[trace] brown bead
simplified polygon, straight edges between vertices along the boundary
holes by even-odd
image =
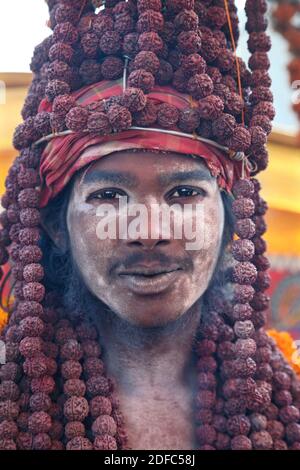
[[[5,439],[15,439],[18,433],[18,428],[16,424],[12,421],[5,420],[0,423],[0,440]]]
[[[61,371],[62,375],[66,380],[80,378],[82,372],[82,368],[81,364],[78,361],[71,360],[64,362],[62,365]]]
[[[196,397],[195,402],[197,408],[212,408],[215,403],[216,395],[215,397],[215,392],[208,390],[199,390],[197,393]]]
[[[101,395],[108,396],[110,391],[110,385],[108,379],[102,376],[94,376],[90,378],[86,381],[87,391],[91,396]]]
[[[196,73],[188,80],[187,87],[188,92],[196,99],[201,99],[212,94],[214,87],[212,79],[207,74],[203,73]]]
[[[174,126],[178,121],[179,117],[179,113],[176,107],[170,104],[164,103],[158,106],[158,108],[157,121],[159,125],[165,128],[170,128]]]
[[[48,100],[48,101],[53,102],[53,101],[57,96],[62,95],[66,95],[71,92],[70,91],[70,85],[66,82],[62,80],[55,79],[48,81],[45,91],[45,94]],[[36,119],[35,122],[36,124]]]
[[[64,406],[64,414],[67,419],[71,421],[84,421],[84,420],[87,416],[89,412],[89,406],[87,401],[84,397],[72,396],[66,402]]]
[[[140,51],[144,50],[145,51],[151,51],[159,55],[159,54],[162,50],[164,45],[162,40],[158,33],[152,31],[150,32],[145,32],[139,35],[138,40],[138,46]]]
[[[48,413],[47,413],[43,411],[38,411],[40,412],[35,412],[29,417],[28,424],[28,430],[33,434],[43,433],[47,433],[50,430],[52,422],[51,418]]]
[[[25,228],[19,231],[19,240],[22,245],[35,245],[39,240],[40,236],[40,232],[38,228],[34,227],[35,228]]]
[[[63,359],[79,361],[82,357],[83,354],[82,349],[79,343],[74,339],[69,339],[62,345],[61,350],[61,356]]]
[[[236,334],[239,338],[246,339],[252,336],[254,332],[254,328],[253,324],[250,320],[246,320],[244,321],[239,321],[235,322],[234,329],[234,330]]]
[[[96,436],[94,442],[94,449],[97,450],[117,450],[118,446],[117,447],[117,442],[115,438],[108,434],[101,434],[103,435]]]
[[[74,53],[73,48],[68,44],[61,42],[59,42],[52,45],[49,51],[49,58],[51,61],[58,60],[63,61],[69,64],[73,61],[72,60]]]
[[[36,245],[29,245],[22,247],[19,252],[19,257],[21,262],[28,264],[34,263],[38,263],[42,258],[42,252],[40,248]]]
[[[0,399],[1,401],[8,400],[15,401],[19,398],[20,392],[17,384],[12,380],[2,380],[2,382],[0,385]]]
[[[116,54],[120,50],[121,44],[121,39],[120,34],[116,31],[106,31],[101,37],[99,44],[99,46],[101,50],[104,54],[109,55]]]
[[[133,64],[135,70],[139,69],[143,69],[155,75],[158,71],[160,67],[160,62],[156,54],[150,51],[140,51],[135,57]]]
[[[90,114],[90,115],[87,122],[87,126],[88,130],[92,133],[95,133],[103,135],[109,134],[113,131],[112,130],[108,117],[102,112],[97,112]]]
[[[4,439],[0,439],[0,450],[10,451],[13,450],[17,450],[16,445],[13,439],[3,438]]]
[[[21,320],[20,325],[21,330],[23,335],[23,337],[40,337],[44,329],[44,323],[40,318],[33,316],[35,317],[28,317],[24,319]]]
[[[251,302],[253,298],[254,294],[254,288],[250,285],[245,285],[235,284],[234,287],[234,301],[237,303],[244,303]]]
[[[23,291],[24,299],[26,300],[40,302],[43,300],[45,293],[45,287],[41,284],[37,282],[32,282],[28,283],[25,283],[23,287]]]
[[[63,345],[65,343],[69,340],[73,339],[75,340],[76,339],[76,335],[74,330],[72,327],[64,326],[60,326],[56,331],[55,336],[56,340],[59,345]]]
[[[115,421],[111,416],[107,415],[102,415],[98,417],[97,417],[93,423],[92,428],[93,433],[97,435],[100,435],[107,434],[112,436],[116,436],[115,435],[117,431],[117,427]]]
[[[133,114],[133,123],[139,126],[147,126],[151,125],[155,123],[157,119],[157,107],[153,102],[152,100],[148,99],[145,108],[141,111],[137,112]]]
[[[133,71],[129,74],[128,81],[128,85],[131,87],[136,87],[141,89],[145,93],[149,93],[153,89],[155,84],[155,80],[153,75],[151,72],[144,69],[137,69]]]
[[[100,346],[97,341],[93,340],[86,340],[81,343],[81,344],[83,351],[86,357],[99,357],[101,353],[101,349]]]
[[[109,110],[107,114],[110,122],[115,132],[119,132],[123,130],[126,130],[130,128],[132,123],[132,118],[131,114],[129,110],[123,106],[117,105],[112,105]]]
[[[273,441],[271,435],[266,431],[260,431],[258,432],[254,432],[250,435],[253,446],[253,448],[259,450],[271,450],[273,446]]]
[[[39,193],[36,189],[32,188],[28,188],[21,190],[18,196],[18,203],[21,208],[26,208],[31,207],[29,208],[34,208],[38,207],[39,203]]]
[[[249,419],[244,415],[237,415],[235,416],[230,417],[227,421],[227,430],[228,432],[231,436],[246,435],[249,433],[251,426]]]
[[[141,33],[153,31],[158,33],[158,32],[162,31],[164,24],[164,19],[162,13],[160,12],[148,9],[141,13],[137,22],[137,31]]]
[[[98,55],[97,54],[99,43],[99,38],[96,33],[91,32],[87,32],[87,33],[83,35],[80,42],[82,49],[83,52],[86,58],[94,58]]]
[[[243,239],[251,239],[254,237],[256,229],[255,226],[254,222],[249,218],[242,218],[235,221],[235,231],[238,236]],[[238,212],[241,213],[240,210],[242,208],[238,208]]]
[[[186,31],[197,30],[199,23],[199,19],[197,13],[192,10],[184,10],[177,14],[174,20],[174,24],[177,29],[181,31]]]
[[[84,371],[85,373],[89,378],[96,375],[102,375],[104,371],[104,364],[102,360],[98,358],[94,357],[90,357],[85,360],[84,365]]]
[[[184,31],[180,32],[177,38],[179,50],[184,53],[195,53],[200,52],[201,48],[201,39],[199,35],[198,35],[196,31]]]
[[[31,381],[31,389],[33,393],[42,393],[50,395],[54,391],[55,387],[55,382],[52,376],[44,376],[43,377],[37,378],[33,378]]]
[[[197,427],[196,428],[196,436],[201,446],[202,445],[213,444],[216,438],[216,432],[213,426],[208,424],[204,424],[204,425]]]
[[[255,251],[254,244],[250,241],[252,240],[243,239],[239,239],[241,240],[234,240],[232,243],[232,253],[235,259],[239,261],[249,261],[253,258]]]
[[[84,450],[84,451],[93,449],[92,443],[88,439],[84,437],[79,436],[74,438],[67,443],[66,449],[69,450]]]
[[[238,339],[236,343],[236,354],[238,358],[245,359],[254,356],[256,351],[256,343],[253,339],[249,338],[245,339]]]
[[[297,422],[300,414],[299,409],[292,405],[290,405],[282,408],[279,413],[279,416],[282,422],[286,424],[293,422]]]
[[[255,281],[257,277],[257,272],[256,268],[252,263],[248,262],[238,262],[233,268],[232,274],[233,280],[233,281],[238,283],[241,284],[253,284]]]
[[[231,449],[234,450],[252,450],[252,444],[250,439],[244,435],[240,435],[232,438],[231,443]]]
[[[66,124],[68,128],[69,129],[75,132],[77,132],[82,131],[86,129],[89,113],[88,110],[79,106],[76,106],[71,109],[66,116]]]
[[[51,400],[49,396],[45,393],[41,392],[37,392],[37,393],[32,394],[30,398],[29,404],[31,411],[35,412],[36,411],[48,411],[50,408],[51,404]]]
[[[250,418],[251,426],[253,431],[259,431],[266,430],[269,422],[266,416],[262,414],[258,413],[252,413],[249,418]]]
[[[141,111],[145,107],[147,100],[146,96],[144,95],[143,91],[138,88],[134,87],[129,87],[123,92],[122,99],[122,105],[126,107],[131,112],[136,112]]]
[[[114,22],[112,16],[108,15],[103,16],[105,15],[98,14],[98,15],[91,17],[94,19],[90,20],[89,19],[90,26],[93,30],[99,37],[108,31],[113,30],[114,26]],[[88,32],[90,28],[85,28],[87,29],[82,31],[83,32]],[[83,25],[82,23],[81,27],[81,29]],[[82,22],[83,18],[81,18]]]
[[[67,94],[65,95],[61,95],[55,98],[53,102],[52,111],[58,115],[66,115],[72,108],[76,106],[76,104],[75,99],[71,96]]]
[[[32,450],[33,442],[33,436],[31,433],[27,432],[20,432],[17,438],[17,443],[18,449],[23,450]]]
[[[84,396],[86,391],[86,387],[84,381],[77,379],[70,379],[65,382],[64,387],[64,392],[68,397],[75,396]]]
[[[65,434],[67,439],[70,440],[71,440],[77,437],[84,437],[85,435],[85,427],[83,423],[79,421],[70,421],[72,422],[68,422],[65,427]]]
[[[204,358],[200,358],[197,362],[197,370],[200,372],[215,372],[217,365],[215,359],[212,357],[206,357]]]
[[[20,368],[20,364],[19,364],[12,362],[7,362],[1,366],[0,373],[0,377],[2,381],[17,381],[20,377],[21,370]]]
[[[90,412],[92,417],[95,418],[101,415],[110,415],[112,411],[112,406],[111,402],[108,397],[100,396],[95,396],[90,402]]]
[[[54,29],[53,36],[54,41],[57,42],[63,42],[67,44],[73,44],[77,41],[78,35],[78,33],[75,27],[69,22],[65,22],[63,23],[57,24]]]
[[[45,356],[40,355],[30,358],[26,358],[26,359],[23,366],[24,370],[25,373],[31,378],[39,378],[46,374],[47,372],[47,361]]]
[[[21,354],[25,357],[34,357],[34,356],[39,354],[42,350],[42,342],[40,338],[38,337],[26,337],[20,342],[20,346],[19,346]],[[33,318],[35,317],[30,317]]]
[[[198,110],[200,115],[203,119],[212,120],[216,119],[222,115],[224,109],[224,105],[223,100],[219,97],[215,95],[209,95],[204,98],[200,99],[198,103]]]

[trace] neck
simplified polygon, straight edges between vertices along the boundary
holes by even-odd
[[[192,385],[195,358],[192,347],[199,323],[201,314],[201,301],[197,301],[182,317],[168,325],[154,328],[145,328],[132,325],[123,320],[116,314],[110,310],[102,310],[95,318],[99,332],[101,344],[103,348],[103,357],[108,375],[115,379],[119,387],[128,392],[132,389],[143,391],[160,388],[169,392],[175,387]]]

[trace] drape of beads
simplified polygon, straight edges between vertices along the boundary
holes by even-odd
[[[249,64],[252,74],[242,59],[238,58],[238,71],[232,40],[238,41],[238,21],[236,8],[232,0],[137,1],[124,2],[107,1],[105,9],[95,14],[89,2],[49,2],[51,35],[36,47],[31,66],[35,76],[23,109],[24,123],[17,128],[14,138],[15,147],[21,148],[50,133],[67,130],[106,134],[128,129],[132,125],[152,127],[155,123],[164,128],[172,128],[175,124],[184,132],[196,132],[201,136],[213,139],[235,151],[246,151],[260,170],[266,168],[267,156],[258,150],[266,141],[274,114],[270,89],[270,79],[267,73],[269,65],[267,53],[270,48],[270,37],[265,33],[266,23],[264,16],[267,2],[248,1],[246,7],[248,16],[249,48],[252,54]],[[84,107],[78,105],[70,95],[71,91],[104,79],[113,80],[122,77],[125,63],[128,63],[128,76],[125,90],[121,95]],[[188,92],[193,99],[193,104],[181,111],[166,103],[156,106],[154,101],[146,97],[155,84],[172,86],[179,91]],[[44,98],[53,103],[53,111],[37,113],[40,100]],[[242,117],[245,112],[245,123]]]
[[[123,2],[107,0],[105,9],[95,14],[95,2],[80,0],[48,0],[52,34],[35,49],[31,65],[34,76],[22,113],[24,121],[15,131],[14,144],[20,152],[9,172],[2,204],[5,210],[0,214],[0,261],[3,265],[10,257],[14,286],[15,304],[8,324],[3,333],[7,351],[7,363],[0,368],[0,449],[127,449],[126,427],[114,391],[114,381],[106,376],[97,334],[92,325],[67,317],[54,293],[45,292],[40,246],[39,179],[39,162],[41,150],[31,150],[31,144],[44,135],[66,129],[106,134],[127,129],[132,125],[151,126],[155,123],[168,129],[177,124],[184,132],[196,132],[238,151],[244,151],[256,166],[256,173],[266,168],[268,157],[265,145],[274,115],[270,85],[268,53],[270,46],[265,17],[266,0],[247,0],[246,4],[250,71],[240,57],[237,69],[233,42],[238,40],[238,21],[233,0],[143,0]],[[266,205],[259,195],[259,182],[253,179],[238,181],[233,190],[236,240],[232,242],[233,265],[229,272],[234,294],[232,302],[213,294],[209,312],[202,321],[196,342],[198,385],[195,407],[196,436],[199,449],[298,449],[300,440],[299,410],[300,388],[293,373],[263,330],[268,299],[264,291],[268,286],[266,247],[263,239]],[[85,108],[77,105],[69,93],[100,80],[121,78],[126,60],[129,64],[127,86],[122,95]],[[170,85],[180,91],[188,91],[197,105],[180,111],[168,104],[158,105],[146,97],[155,84]],[[37,112],[42,98],[53,103],[53,112]]]

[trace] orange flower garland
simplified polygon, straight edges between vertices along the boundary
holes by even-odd
[[[5,325],[6,325],[8,316],[7,315],[5,312],[0,310],[0,334],[1,332]]]
[[[273,329],[267,331],[268,334],[275,340],[278,347],[281,351],[286,359],[293,368],[296,374],[300,376],[300,357],[299,350],[294,339],[289,333],[285,331],[281,332]]]

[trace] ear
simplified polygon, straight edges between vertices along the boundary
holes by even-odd
[[[55,217],[49,217],[50,214],[47,214],[47,209],[41,209],[41,220],[40,224],[47,234],[52,241],[61,252],[62,254],[66,253],[68,248],[67,231],[62,229],[61,225]]]

